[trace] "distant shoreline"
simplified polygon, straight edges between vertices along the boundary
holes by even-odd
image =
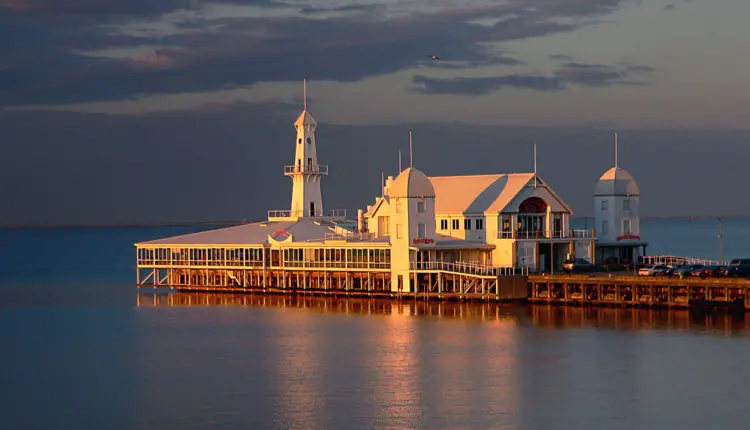
[[[156,227],[197,227],[204,226],[209,227],[234,226],[256,221],[240,220],[234,220],[232,221],[187,221],[165,222],[149,222],[87,224],[40,224],[18,225],[1,225],[0,229],[5,230],[51,229],[68,229],[91,228],[142,228],[147,227],[151,228]],[[708,215],[676,215],[674,216],[642,216],[641,220],[705,220],[750,219],[750,215],[722,215],[718,216]],[[593,216],[582,216],[580,217],[573,217],[573,220],[593,220]]]

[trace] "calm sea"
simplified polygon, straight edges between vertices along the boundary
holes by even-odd
[[[656,311],[409,302],[399,305],[381,301],[174,293],[134,288],[134,242],[198,230],[193,228],[124,228],[100,229],[0,230],[0,429],[400,428],[605,429],[655,428],[662,429],[746,428],[750,418],[750,365],[750,316],[717,313],[702,314],[685,311]],[[648,252],[718,258],[717,221],[643,221],[642,236],[651,243]],[[725,220],[723,250],[725,258],[750,256],[750,220]]]

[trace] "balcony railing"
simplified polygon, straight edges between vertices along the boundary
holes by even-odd
[[[464,262],[453,262],[430,261],[426,262],[413,262],[412,267],[416,270],[431,270],[451,272],[462,273],[477,275],[494,276],[528,275],[528,268],[516,268],[508,266],[506,267],[483,265],[478,263]]]
[[[326,233],[324,239],[326,241],[346,241],[350,242],[361,241],[366,241],[374,239],[376,237],[373,233],[367,232],[336,233]]]
[[[330,217],[334,217],[338,218],[341,217],[346,217],[347,215],[347,209],[332,209],[327,212],[327,216]]]
[[[305,166],[301,165],[288,165],[284,167],[284,174],[287,175],[300,174],[323,175],[328,175],[328,166],[326,165]]]
[[[497,238],[520,239],[568,239],[591,238],[595,238],[594,230],[576,229],[567,231],[558,230],[549,232],[544,230],[522,230],[500,231],[499,230]]]
[[[327,211],[325,217],[322,213],[318,214],[312,214],[306,213],[302,210],[297,210],[293,211],[289,210],[268,210],[268,218],[286,218],[295,217],[297,218],[307,216],[318,217],[322,218],[326,217],[333,218],[345,218],[347,214],[347,209],[334,209]]]

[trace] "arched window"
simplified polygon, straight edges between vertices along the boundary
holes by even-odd
[[[546,213],[547,209],[547,205],[545,201],[538,197],[530,197],[522,202],[519,207],[518,213],[529,214],[541,214]]]
[[[307,139],[307,144],[311,144],[311,139],[309,136]]]

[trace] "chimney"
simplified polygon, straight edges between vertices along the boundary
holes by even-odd
[[[392,176],[388,176],[385,183],[385,187],[384,194],[388,194],[388,192],[394,180],[394,177]]]
[[[365,231],[364,220],[364,212],[362,209],[358,209],[357,218],[357,227],[359,232],[361,233]]]

